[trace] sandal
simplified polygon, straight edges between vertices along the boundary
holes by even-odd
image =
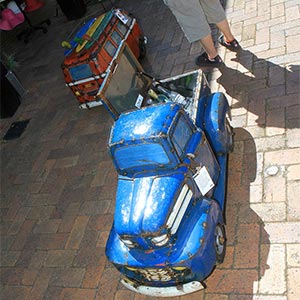
[[[224,64],[224,63],[220,56],[218,54],[215,58],[211,59],[208,57],[207,53],[203,53],[203,54],[197,57],[196,60],[196,65],[200,66],[201,67],[218,67]]]
[[[231,51],[236,52],[240,50],[241,48],[241,47],[236,39],[232,40],[234,41],[228,42],[226,41],[224,36],[223,35],[219,37],[219,43],[223,46],[230,50]]]

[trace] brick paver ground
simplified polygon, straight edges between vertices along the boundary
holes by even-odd
[[[57,299],[62,300],[128,300],[155,299],[130,292],[119,283],[120,275],[105,258],[105,244],[112,222],[115,202],[116,174],[106,150],[106,143],[112,121],[102,106],[86,111],[78,110],[75,98],[65,86],[60,67],[64,55],[60,44],[80,21],[67,22],[61,12],[55,17],[55,0],[50,0],[43,10],[53,21],[46,35],[38,33],[29,45],[13,39],[17,58],[21,64],[17,74],[28,91],[14,118],[1,120],[1,138],[13,121],[31,119],[25,132],[19,139],[1,143],[1,300]],[[214,70],[210,76],[212,90],[225,92],[232,107],[232,122],[235,133],[235,148],[229,159],[227,215],[228,248],[224,264],[220,265],[207,280],[207,289],[191,295],[171,299],[180,300],[300,300],[300,214],[299,205],[300,183],[300,90],[299,84],[300,52],[300,0],[227,0],[226,11],[233,30],[243,48],[239,56],[219,48],[227,66],[221,70]],[[162,78],[196,69],[194,60],[202,48],[197,44],[189,44],[172,16],[160,0],[126,0],[117,2],[137,17],[149,41],[147,58],[143,62],[146,71]],[[101,5],[89,6],[88,15],[99,15],[102,10]]]

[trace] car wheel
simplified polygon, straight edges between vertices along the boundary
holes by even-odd
[[[232,152],[234,148],[234,142],[233,138],[234,134],[233,129],[228,120],[229,119],[226,119],[226,123],[225,126],[229,137],[228,138],[229,142],[228,140],[228,152]]]
[[[226,249],[226,239],[225,226],[220,224],[219,223],[216,227],[215,232],[215,244],[216,258],[217,264],[221,264],[224,261]]]
[[[146,56],[147,50],[146,46],[147,42],[147,38],[146,37],[142,37],[141,39],[140,37],[139,46],[140,53],[139,56],[139,60],[141,60]]]

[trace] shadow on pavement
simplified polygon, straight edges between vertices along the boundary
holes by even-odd
[[[299,104],[300,80],[300,65],[291,65],[285,68],[283,67],[259,58],[254,54],[247,50],[241,50],[232,61],[236,61],[246,69],[242,72],[237,69],[233,69],[226,66],[220,69],[221,75],[216,81],[223,86],[227,93],[232,97],[238,100],[231,108],[239,108],[243,107],[249,112],[255,115],[250,121],[248,120],[248,126],[257,125],[260,127],[295,128],[300,128],[299,112],[293,110],[292,106]],[[285,108],[286,110],[286,118],[285,115]]]
[[[260,180],[256,177],[259,172],[257,172],[257,156],[255,144],[251,135],[245,130],[241,128],[235,128],[235,147],[233,153],[229,154],[226,214],[227,251],[224,263],[217,267],[207,281],[206,299],[209,294],[233,294],[237,295],[237,299],[241,299],[239,295],[251,295],[248,299],[252,299],[252,295],[257,294],[260,280],[268,268],[267,261],[270,246],[269,235],[265,230],[263,221],[257,213],[251,208],[251,204],[255,203],[261,199],[255,199],[254,195],[250,195],[250,189],[257,187],[254,183]]]

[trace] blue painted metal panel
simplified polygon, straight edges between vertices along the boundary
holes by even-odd
[[[208,199],[204,199],[198,202],[195,212],[197,213],[193,219],[193,223],[189,225],[187,232],[187,227],[182,227],[182,232],[178,233],[178,237],[184,235],[184,240],[177,239],[168,250],[168,254],[166,257],[165,249],[163,248],[147,253],[136,248],[130,249],[124,246],[118,237],[114,226],[107,242],[106,254],[110,260],[114,262],[117,266],[128,266],[129,269],[123,267],[122,272],[131,279],[138,280],[138,272],[130,270],[130,268],[152,268],[185,267],[189,269],[190,273],[185,280],[187,281],[192,277],[196,280],[204,280],[211,272],[214,267],[216,261],[214,246],[214,231],[215,227],[218,223],[223,224],[222,213],[219,205],[215,201]],[[150,282],[154,286],[167,286],[176,283],[177,279],[166,282]]]
[[[184,174],[181,172],[174,172],[171,174],[160,176],[155,176],[136,178],[127,178],[125,177],[119,178],[118,183],[116,199],[115,220],[115,230],[120,235],[143,235],[159,233],[162,227],[165,223],[176,194],[181,186],[184,179]]]
[[[137,172],[152,171],[160,172],[161,169],[169,170],[177,168],[182,163],[181,159],[173,149],[174,147],[169,136],[169,131],[181,110],[183,112],[180,105],[172,103],[164,103],[166,104],[157,105],[143,108],[143,109],[121,114],[120,118],[116,121],[112,129],[109,141],[109,147],[111,156],[118,173],[127,176],[134,176]]]
[[[226,124],[226,116],[229,106],[225,96],[220,93],[202,97],[199,102],[195,126],[179,104],[167,103],[152,106],[122,114],[116,122],[111,132],[109,143],[110,151],[119,176],[114,224],[107,243],[106,255],[124,275],[138,283],[153,286],[170,286],[197,280],[202,281],[211,273],[216,263],[215,230],[218,223],[223,224],[223,215],[226,186],[227,153],[230,147],[230,133]],[[204,166],[209,175],[203,179],[211,178],[215,185],[204,197],[200,192],[201,186],[192,177]],[[153,238],[165,237],[167,242],[161,245],[154,244]],[[153,272],[158,275],[149,275],[147,269]],[[169,221],[174,214],[174,221]],[[173,225],[178,221],[178,226]]]
[[[115,123],[112,128],[109,143],[109,147],[113,147],[114,144],[125,143],[131,144],[134,141],[152,137],[158,137],[164,135],[166,135],[176,114],[180,110],[180,106],[173,103],[165,103],[167,104],[156,105],[145,107],[139,110],[129,112],[121,114],[119,118]]]
[[[219,154],[224,154],[228,153],[229,149],[229,139],[228,132],[225,125],[226,123],[226,115],[229,111],[229,105],[227,100],[224,94],[220,93],[214,93],[207,97],[203,97],[199,103],[197,114],[196,125],[201,128],[205,132],[214,151],[216,155]]]

